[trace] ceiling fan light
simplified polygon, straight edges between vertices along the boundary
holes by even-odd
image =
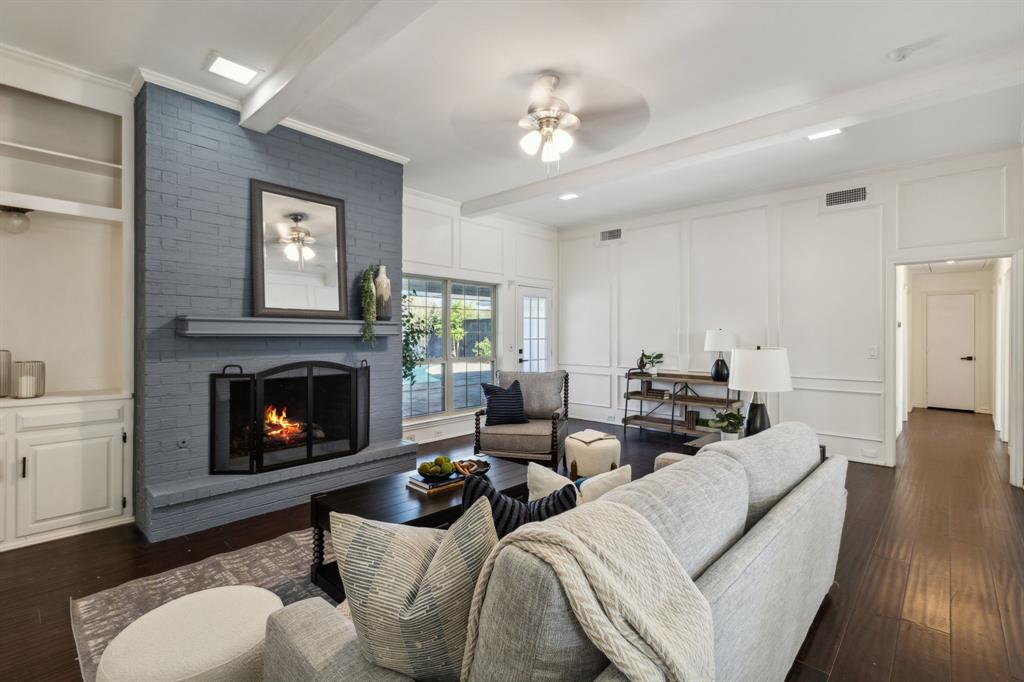
[[[299,252],[297,244],[293,242],[285,245],[284,250],[284,254],[287,259],[296,263],[299,259]]]
[[[559,161],[561,156],[554,141],[549,141],[544,144],[541,153],[541,161],[544,163],[551,163]]]
[[[542,140],[542,136],[540,132],[536,130],[532,130],[522,137],[519,144],[523,151],[532,156],[536,154],[540,148]]]
[[[574,141],[571,135],[567,132],[559,128],[553,132],[552,143],[559,154],[567,152],[573,145]]]
[[[302,251],[303,259],[307,261],[314,259],[316,254],[313,249],[307,246],[303,246]]]

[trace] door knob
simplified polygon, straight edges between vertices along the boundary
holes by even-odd
[[[961,360],[968,361],[973,361],[974,359],[974,357],[970,355],[966,356],[964,356],[960,358]]]

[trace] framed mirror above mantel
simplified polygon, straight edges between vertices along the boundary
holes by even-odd
[[[253,317],[325,319],[348,319],[345,225],[345,205],[343,200],[253,179],[250,184],[253,279]]]

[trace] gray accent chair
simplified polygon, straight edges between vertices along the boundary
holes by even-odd
[[[556,470],[564,451],[567,429],[569,391],[568,374],[563,370],[542,373],[499,371],[495,375],[499,386],[506,388],[518,379],[524,398],[524,406],[529,422],[524,424],[481,425],[481,417],[486,416],[486,408],[475,412],[475,441],[474,452],[505,458],[532,460],[542,462]]]

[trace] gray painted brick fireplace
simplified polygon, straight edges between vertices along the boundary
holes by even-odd
[[[415,446],[402,440],[400,345],[398,337],[380,337],[372,349],[356,338],[191,338],[175,333],[177,316],[248,317],[252,310],[248,183],[252,177],[345,200],[350,311],[359,311],[357,276],[368,264],[384,263],[393,281],[401,281],[403,172],[402,165],[279,126],[266,135],[240,128],[238,112],[147,83],[135,101],[136,194],[135,199],[136,262],[135,321],[135,513],[138,525],[150,540],[161,540],[307,501],[311,494],[413,467]],[[371,366],[370,446],[354,455],[246,477],[209,475],[209,375],[234,362],[253,372],[298,360],[323,360],[357,366],[364,358]],[[393,319],[398,320],[398,302],[395,296]]]

